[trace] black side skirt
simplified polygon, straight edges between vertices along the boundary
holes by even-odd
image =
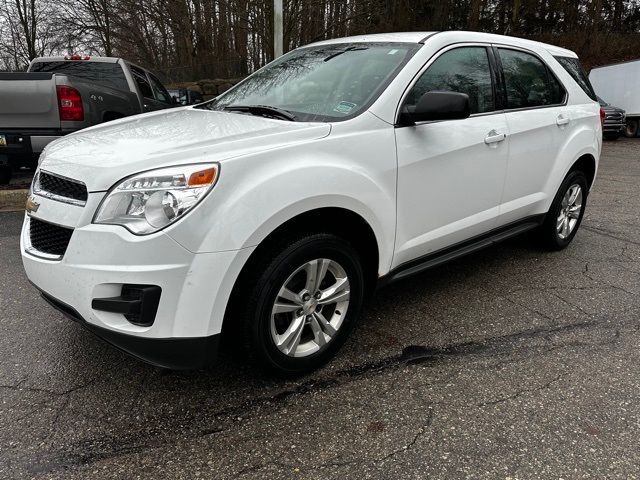
[[[378,284],[379,288],[395,281],[403,279],[487,247],[540,226],[544,222],[545,214],[533,216],[506,225],[465,241],[424,256],[401,265],[379,279]]]

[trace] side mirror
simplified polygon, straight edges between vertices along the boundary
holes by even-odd
[[[412,125],[418,122],[442,120],[449,120],[464,119],[470,117],[470,104],[468,95],[463,93],[443,91],[429,91],[420,98],[412,112],[405,107],[400,116],[400,123],[403,125]]]

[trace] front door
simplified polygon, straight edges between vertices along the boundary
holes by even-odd
[[[410,111],[424,93],[431,91],[452,91],[469,94],[472,116],[463,120],[436,121],[396,128],[398,172],[396,249],[393,262],[394,267],[485,233],[495,227],[507,168],[509,134],[504,113],[497,109],[494,84],[488,46],[470,45],[451,48],[440,54],[421,75],[403,102]]]

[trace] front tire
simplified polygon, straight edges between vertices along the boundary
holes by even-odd
[[[543,224],[539,230],[539,235],[542,245],[549,250],[560,250],[566,248],[571,242],[579,229],[585,210],[588,193],[588,185],[586,177],[582,171],[574,170],[567,175],[558,190]]]
[[[629,138],[634,138],[638,135],[639,124],[638,120],[627,120],[627,122],[625,130],[625,136]]]
[[[353,247],[345,240],[333,234],[321,233],[304,235],[285,242],[274,242],[260,255],[264,260],[255,264],[237,294],[236,299],[241,302],[242,290],[246,292],[246,300],[241,308],[244,342],[250,354],[259,365],[274,373],[288,375],[300,374],[314,370],[329,361],[343,345],[358,319],[363,301],[364,280],[360,257]]]

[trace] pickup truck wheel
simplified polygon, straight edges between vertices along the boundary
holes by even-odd
[[[555,197],[542,225],[539,230],[540,239],[544,247],[550,250],[561,250],[569,245],[577,233],[584,214],[588,192],[588,185],[584,173],[576,170],[571,172],[566,176]]]
[[[334,234],[309,234],[288,243],[285,248],[274,246],[264,263],[253,270],[258,274],[253,286],[247,294],[243,318],[244,339],[250,354],[262,366],[273,373],[282,374],[300,374],[317,368],[331,359],[346,340],[360,313],[363,299],[363,273],[358,254],[348,242]]]
[[[11,166],[0,166],[0,185],[4,185],[9,184],[12,177],[12,170]]]
[[[638,120],[627,120],[625,131],[625,136],[630,138],[634,138],[637,136],[638,132],[639,124]]]

